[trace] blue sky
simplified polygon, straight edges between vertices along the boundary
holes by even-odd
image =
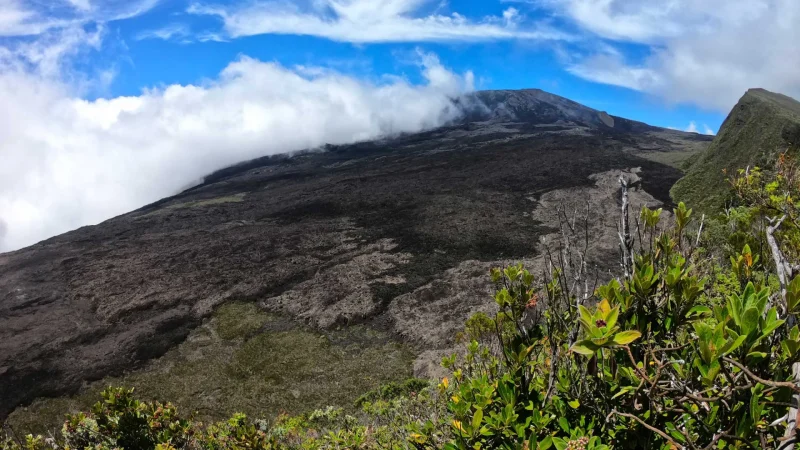
[[[662,98],[628,88],[595,82],[575,75],[566,70],[562,55],[571,45],[567,43],[519,39],[411,40],[407,42],[343,42],[324,37],[289,34],[262,34],[232,38],[224,35],[224,21],[219,17],[191,14],[186,11],[199,3],[180,0],[165,0],[142,16],[109,24],[109,34],[124,43],[124,51],[112,46],[94,57],[98,64],[113,65],[118,72],[107,90],[90,92],[86,96],[138,95],[143,88],[171,84],[189,84],[216,77],[228,64],[242,54],[264,61],[274,61],[286,66],[324,66],[343,73],[377,82],[386,74],[403,76],[414,82],[420,82],[420,75],[414,68],[413,56],[418,49],[436,53],[444,66],[456,72],[472,71],[476,77],[475,89],[507,89],[540,88],[614,114],[661,126],[686,129],[692,121],[703,131],[705,125],[715,132],[726,115],[721,109],[687,102],[676,104]],[[488,17],[500,17],[511,8],[516,9],[526,22],[535,23],[542,21],[576,34],[580,32],[575,25],[539,4],[477,0],[452,0],[448,2],[423,2],[413,15],[420,17],[435,13],[445,15],[459,14],[477,23]],[[634,60],[640,60],[648,54],[650,47],[621,41],[617,47]],[[212,5],[232,8],[243,2],[227,0]],[[211,36],[222,41],[207,40]]]
[[[747,89],[757,86],[800,98],[800,2],[793,0],[350,0],[0,0],[0,161],[0,252],[18,248],[83,225],[93,224],[180,191],[216,169],[254,157],[432,128],[458,117],[453,98],[475,89],[541,88],[609,113],[661,126],[707,133],[715,133],[729,110]]]

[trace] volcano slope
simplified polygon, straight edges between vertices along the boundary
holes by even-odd
[[[560,203],[593,210],[591,223],[600,233],[592,245],[592,259],[601,266],[615,264],[616,178],[622,173],[641,178],[640,203],[669,202],[669,190],[682,172],[660,162],[705,148],[707,137],[656,128],[607,115],[540,91],[478,93],[464,122],[422,133],[373,142],[327,148],[294,156],[267,157],[217,172],[195,188],[95,226],[81,228],[21,250],[0,255],[0,418],[39,397],[73,394],[89,382],[135,370],[180,344],[224,303],[249,304],[314,329],[345,329],[357,325],[381,331],[415,349],[417,375],[433,375],[439,355],[453,346],[453,336],[473,312],[492,308],[488,268],[507,261],[535,261],[540,241],[558,230],[553,210]]]

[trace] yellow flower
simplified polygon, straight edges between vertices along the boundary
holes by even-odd
[[[424,435],[417,433],[411,433],[410,436],[413,442],[420,444],[424,444],[427,440],[427,439]]]

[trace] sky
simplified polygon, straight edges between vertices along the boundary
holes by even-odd
[[[800,1],[791,0],[341,0],[0,0],[0,251],[10,251],[81,226],[94,224],[181,191],[212,171],[254,157],[433,128],[459,117],[453,99],[472,90],[539,88],[610,113],[655,125],[708,134],[715,133],[733,105],[748,88],[760,87],[800,98]]]

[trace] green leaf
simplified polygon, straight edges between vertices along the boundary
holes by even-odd
[[[586,356],[593,356],[598,348],[591,340],[585,340],[578,342],[571,347],[570,351]]]
[[[754,351],[747,354],[747,358],[751,358],[759,360],[767,357],[767,353],[763,352]]]
[[[754,295],[752,307],[755,307],[759,314],[760,315],[765,311],[766,307],[769,297],[769,288],[762,288],[759,292]]]
[[[610,330],[614,328],[617,322],[619,314],[620,307],[618,306],[617,306],[610,311],[608,316],[606,319],[606,328]]]
[[[761,394],[764,388],[763,385],[760,384],[752,389],[752,395],[750,405],[750,417],[753,422],[758,422],[762,416],[763,407],[760,403],[761,398]]]
[[[743,344],[747,337],[746,335],[742,335],[737,338],[728,342],[728,344],[720,350],[721,356],[725,356],[733,352],[737,349]]]
[[[666,423],[666,428],[669,433],[673,438],[679,442],[684,443],[686,442],[686,439],[684,435],[678,431],[677,427],[671,422]]]
[[[741,299],[736,294],[728,298],[728,311],[737,326],[741,327],[742,322],[741,315],[742,304]]]
[[[705,316],[708,315],[710,316],[712,314],[712,310],[708,307],[704,306],[695,306],[688,311],[686,315],[687,319],[688,318],[695,315]]]
[[[548,450],[552,445],[553,447],[553,440],[552,436],[548,436],[538,442],[538,445],[537,450]]]
[[[578,409],[580,406],[580,401],[576,399],[568,403],[569,406],[574,409]]]
[[[568,444],[566,441],[560,438],[553,438],[552,441],[555,446],[557,450],[564,450],[567,448]]]
[[[598,347],[601,347],[608,343],[611,340],[610,337],[599,337],[597,338],[593,338],[591,339],[592,343]]]
[[[616,345],[626,345],[640,338],[642,334],[638,331],[632,330],[624,331],[616,334],[613,339],[613,343]]]
[[[754,299],[755,293],[755,287],[753,283],[749,282],[746,286],[740,298],[743,309],[753,306]]]
[[[594,322],[593,320],[593,316],[589,310],[585,307],[583,305],[579,305],[579,309],[580,319],[588,323],[590,323]]]
[[[558,421],[559,425],[561,428],[565,433],[569,433],[570,429],[569,424],[566,418],[564,417],[560,417]]]
[[[617,398],[630,392],[635,391],[636,388],[632,386],[626,386],[622,388],[621,387],[620,391],[611,398],[612,400]]]
[[[786,295],[788,311],[793,312],[800,302],[800,275],[798,275],[790,282],[787,288],[787,297]]]
[[[759,340],[767,337],[775,330],[784,324],[786,320],[777,320],[777,312],[776,308],[771,308],[768,313],[764,325],[761,330],[762,334]]]
[[[782,349],[788,356],[793,357],[797,352],[800,347],[796,341],[790,340],[783,340],[781,344]]]
[[[478,408],[474,414],[472,420],[472,427],[474,431],[478,430],[482,422],[483,416],[483,410],[479,408]]]
[[[757,329],[759,323],[760,313],[755,307],[751,307],[746,310],[742,316],[742,320],[741,329],[743,335],[749,335]]]

